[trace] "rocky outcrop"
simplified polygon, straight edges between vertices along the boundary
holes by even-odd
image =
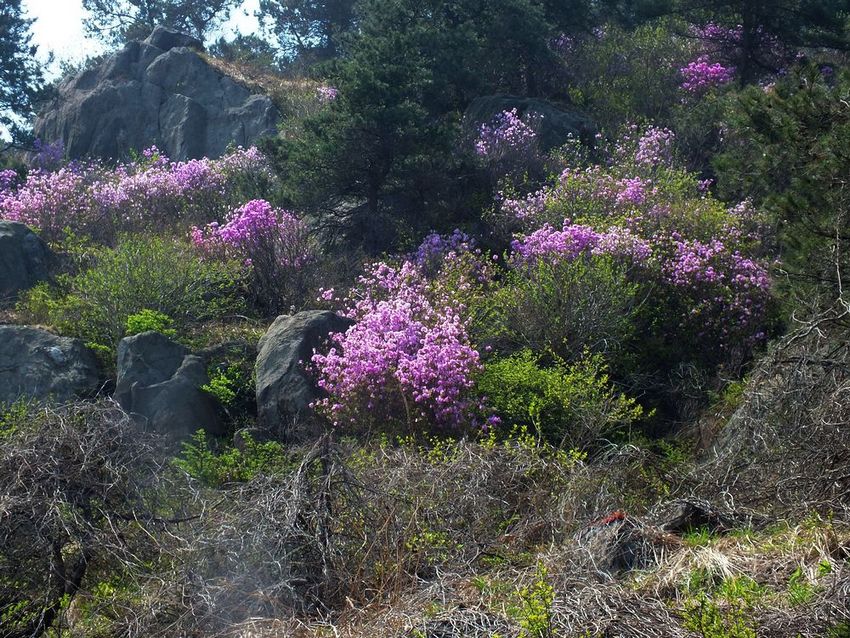
[[[315,434],[316,426],[310,404],[320,396],[319,390],[306,373],[304,363],[309,361],[314,350],[323,346],[329,334],[346,330],[353,322],[328,311],[306,311],[293,315],[279,316],[259,342],[259,352],[256,365],[256,382],[258,421],[259,428],[268,434],[287,441],[298,440]]]
[[[18,293],[29,288],[48,277],[52,253],[43,241],[25,225],[20,223],[0,220],[0,304],[13,300]]]
[[[561,146],[567,142],[571,137],[584,140],[590,138],[597,130],[595,123],[584,114],[577,110],[558,106],[544,99],[522,97],[507,95],[481,96],[472,101],[466,111],[465,118],[469,125],[476,127],[489,122],[499,113],[513,109],[521,116],[531,113],[535,113],[542,117],[539,127],[538,134],[541,150],[546,151]]]
[[[9,404],[21,398],[61,403],[80,397],[89,397],[95,395],[101,387],[104,376],[95,355],[78,339],[57,336],[45,330],[28,326],[5,325],[0,327],[0,404]]]
[[[125,338],[119,343],[115,400],[146,429],[178,438],[186,438],[201,428],[213,435],[224,434],[224,428],[216,400],[200,387],[209,383],[204,359],[189,353],[185,347],[170,340],[162,334],[151,331]]]
[[[191,37],[159,27],[145,40],[131,42],[96,66],[64,81],[58,88],[58,96],[42,111],[35,124],[35,135],[48,143],[62,142],[69,157],[123,158],[132,149],[139,150],[155,144],[170,157],[177,160],[220,156],[230,144],[247,146],[263,135],[274,134],[279,114],[269,96],[254,93],[212,67],[203,57],[201,42]]]

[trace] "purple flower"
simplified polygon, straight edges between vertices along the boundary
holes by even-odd
[[[326,104],[331,102],[335,100],[338,96],[338,89],[330,86],[319,86],[316,90],[317,96],[320,102]]]
[[[704,93],[710,89],[724,85],[734,80],[734,67],[728,67],[718,62],[712,62],[704,55],[691,62],[680,70],[683,77],[683,81],[680,86],[682,90],[695,95]]]
[[[402,415],[409,426],[416,423],[441,427],[455,427],[470,423],[477,406],[471,395],[474,373],[480,369],[479,352],[471,345],[462,309],[434,290],[415,262],[406,261],[399,267],[377,262],[362,278],[344,313],[357,321],[347,332],[332,336],[332,347],[327,354],[314,354],[312,361],[319,378],[318,383],[330,396],[316,404],[339,426],[353,419],[383,421]]]
[[[475,151],[478,156],[489,161],[496,161],[504,159],[510,155],[525,155],[532,151],[536,143],[537,134],[535,130],[542,116],[535,114],[526,115],[524,119],[519,116],[516,108],[502,112],[495,116],[492,121],[481,125],[479,129],[479,134],[474,144]]]

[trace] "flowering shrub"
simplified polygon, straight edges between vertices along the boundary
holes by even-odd
[[[338,426],[372,423],[455,428],[474,423],[483,406],[473,395],[474,373],[480,369],[480,354],[471,341],[465,305],[457,300],[483,277],[478,263],[464,234],[457,232],[449,238],[430,235],[416,253],[416,258],[396,266],[381,262],[373,265],[358,281],[358,285],[348,297],[344,314],[357,322],[344,333],[332,336],[332,346],[327,355],[315,354],[311,360],[319,376],[318,384],[330,395],[317,405]],[[437,274],[426,269],[435,267],[434,257],[440,253],[444,260]]]
[[[318,99],[321,103],[326,104],[331,102],[335,100],[338,96],[338,89],[330,86],[319,86],[316,90],[316,94]]]
[[[634,159],[637,164],[650,167],[661,166],[671,166],[673,159],[673,150],[675,139],[674,133],[670,129],[650,126],[638,137],[637,147],[634,153]]]
[[[406,261],[399,269],[380,263],[360,280],[363,297],[346,313],[358,322],[344,333],[333,337],[334,346],[327,355],[315,354],[312,360],[320,371],[319,386],[331,395],[319,404],[337,425],[357,422],[355,417],[392,420],[401,413],[409,426],[422,423],[456,427],[469,422],[474,404],[467,397],[472,386],[472,375],[480,366],[478,353],[470,344],[465,323],[458,310],[441,304],[427,293],[425,281],[412,263]]]
[[[156,149],[152,148],[145,151],[139,160],[110,169],[97,162],[73,163],[54,171],[36,169],[30,172],[27,180],[15,189],[0,190],[0,217],[25,223],[39,230],[43,237],[50,240],[59,238],[65,228],[108,242],[112,242],[118,232],[168,228],[181,223],[219,219],[249,190],[260,181],[270,179],[271,173],[264,156],[254,148],[237,150],[218,160],[201,159],[184,162],[171,162]]]
[[[538,161],[538,144],[537,133],[542,117],[535,113],[528,113],[522,117],[518,116],[517,108],[500,112],[488,123],[481,124],[474,142],[474,150],[477,156],[491,168],[498,177],[508,176],[517,178]]]
[[[713,343],[701,353],[707,361],[716,362],[731,357],[737,361],[765,337],[764,328],[771,296],[767,265],[758,258],[759,240],[765,231],[751,205],[745,201],[728,211],[708,194],[703,184],[693,176],[676,168],[672,156],[673,133],[665,129],[627,127],[622,137],[601,150],[605,163],[566,168],[554,183],[525,197],[501,201],[504,226],[520,230],[513,239],[510,265],[527,268],[538,259],[552,265],[590,255],[606,255],[625,265],[627,278],[645,288],[649,306],[664,319],[654,324],[668,336],[675,333]]]
[[[533,262],[539,259],[550,261],[573,260],[582,254],[609,255],[629,258],[633,262],[645,262],[651,254],[651,248],[648,242],[636,236],[628,228],[614,227],[604,232],[597,232],[591,227],[579,224],[572,224],[566,219],[562,230],[558,231],[547,225],[522,238],[513,241],[511,261],[515,264]]]
[[[769,299],[770,282],[766,269],[754,260],[744,256],[739,251],[730,249],[723,241],[717,239],[707,243],[696,241],[678,241],[670,258],[662,262],[665,278],[682,293],[684,303],[689,309],[690,317],[688,323],[696,327],[697,337],[716,339],[723,349],[740,343],[750,346],[765,338],[761,323],[764,319]]]
[[[725,66],[718,62],[711,62],[707,56],[703,55],[692,61],[680,70],[683,78],[681,89],[692,94],[701,94],[710,89],[725,85],[734,80],[735,67]]]
[[[250,269],[254,291],[257,301],[272,312],[277,312],[304,301],[309,271],[317,260],[317,251],[310,239],[306,224],[289,212],[273,208],[266,200],[252,200],[231,213],[223,226],[214,221],[202,229],[194,226],[190,232],[192,243],[206,256],[226,260],[231,259],[240,261]]]
[[[4,170],[0,170],[0,196],[5,191],[10,191],[14,186],[18,178],[17,171],[10,169],[6,169]]]
[[[40,139],[36,139],[34,143],[35,156],[32,163],[34,167],[44,170],[53,170],[60,167],[64,158],[64,146],[61,140],[51,144],[42,142]]]
[[[421,243],[417,250],[410,258],[424,273],[433,275],[437,273],[443,265],[446,258],[450,259],[462,253],[467,253],[473,249],[474,241],[466,234],[457,229],[450,235],[446,236],[431,232]]]

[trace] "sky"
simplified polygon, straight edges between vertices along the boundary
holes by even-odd
[[[40,58],[45,59],[51,51],[54,55],[56,60],[49,70],[50,75],[57,74],[60,60],[79,62],[88,57],[102,52],[105,48],[98,41],[85,37],[83,22],[85,15],[81,0],[23,0],[22,6],[28,17],[36,20],[31,27],[34,44],[38,45]],[[258,7],[259,0],[245,0],[240,8],[234,9],[229,20],[220,31],[227,36],[239,32],[247,34],[255,32],[258,28],[258,23],[253,14]]]

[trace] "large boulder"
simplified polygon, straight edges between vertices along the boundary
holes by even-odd
[[[2,325],[0,329],[0,404],[9,404],[21,398],[61,403],[82,397],[92,397],[100,390],[104,377],[96,356],[78,339],[57,336],[43,329],[28,326]]]
[[[564,145],[570,138],[587,140],[595,134],[597,127],[589,117],[576,109],[558,105],[542,99],[507,95],[481,96],[473,100],[466,110],[465,119],[471,125],[476,127],[489,122],[499,113],[515,109],[520,116],[532,113],[542,116],[538,133],[541,149],[545,151]]]
[[[256,366],[256,383],[258,422],[261,431],[286,441],[298,440],[316,434],[316,426],[310,404],[321,396],[318,388],[306,372],[304,366],[310,359],[314,350],[323,347],[329,334],[344,331],[354,322],[328,311],[305,311],[292,315],[279,316],[259,342]]]
[[[71,159],[89,156],[118,159],[126,156],[131,149],[140,149],[155,145],[175,160],[221,156],[230,144],[247,146],[262,136],[275,134],[279,113],[270,97],[257,93],[238,83],[209,64],[203,55],[201,43],[194,38],[158,26],[145,41],[132,41],[94,67],[62,82],[58,88],[58,95],[40,114],[35,125],[35,135],[46,142],[54,143],[60,140]]]
[[[43,241],[25,225],[17,222],[0,220],[0,305],[7,301],[13,300],[18,293],[31,287],[38,282],[48,278],[52,253]]]
[[[122,339],[118,347],[117,377],[114,399],[146,429],[178,438],[187,438],[200,428],[213,435],[223,435],[224,429],[217,401],[200,387],[209,383],[204,358],[190,354],[185,347],[172,341],[160,333],[150,331]]]

